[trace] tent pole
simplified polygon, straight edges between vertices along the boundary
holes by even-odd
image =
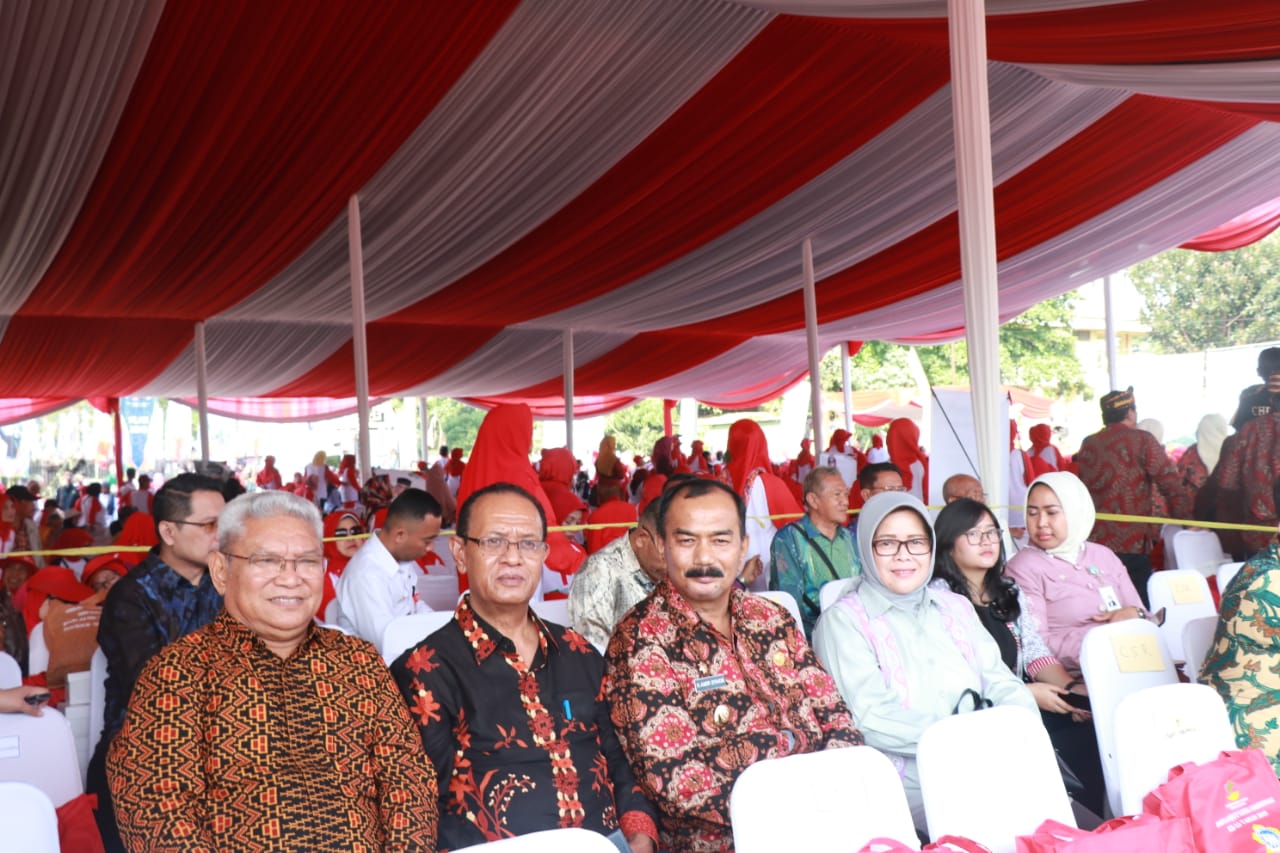
[[[844,416],[844,429],[852,433],[853,429],[849,346],[847,341],[841,341],[840,350],[842,385]]]
[[[803,290],[810,386],[811,394],[811,412],[814,448],[818,450],[824,447],[823,436],[822,386],[820,368],[820,358],[817,324],[816,290],[811,238],[806,238],[802,244],[803,280]]]
[[[353,485],[358,489],[371,475],[371,449],[369,429],[369,386],[361,227],[358,197],[352,194],[348,204],[348,237],[350,266],[355,384],[358,410],[357,458],[359,482]]]
[[[1111,275],[1103,277],[1104,307],[1104,316],[1107,360],[1109,384],[1108,389],[1114,390],[1119,388],[1117,377],[1118,356],[1117,341],[1115,327],[1113,293],[1111,285]]]
[[[117,492],[124,482],[123,445],[123,435],[121,405],[121,397],[109,398],[109,404],[113,420],[113,428],[115,451],[115,467]]]
[[[972,401],[981,480],[1001,519],[1007,515],[1004,509],[1008,475],[1007,425],[1000,427],[999,307],[987,64],[984,0],[948,0],[948,9],[961,266]],[[942,483],[930,484],[939,490]]]
[[[562,338],[564,411],[566,440],[565,445],[572,453],[574,448],[573,436],[574,414],[574,362],[573,329],[565,329]]]
[[[427,464],[431,464],[431,447],[429,431],[429,415],[427,401],[427,397],[419,397],[418,404],[420,428],[420,441],[421,457]]]
[[[206,352],[205,323],[201,321],[195,324],[194,341],[194,348],[196,364],[197,391],[198,399],[198,415],[202,461],[208,463],[210,456],[210,449],[208,421],[207,363]]]

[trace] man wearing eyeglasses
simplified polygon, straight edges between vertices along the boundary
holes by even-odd
[[[137,678],[149,660],[168,645],[215,619],[223,600],[206,572],[210,555],[217,547],[218,517],[225,505],[218,480],[188,472],[168,480],[154,497],[153,507],[158,545],[124,577],[112,586],[105,600],[96,638],[107,660],[107,673],[103,733],[88,767],[86,788],[100,798],[96,815],[106,851],[122,851],[105,773],[105,753],[122,724]]]
[[[437,500],[424,490],[409,487],[389,504],[384,525],[366,539],[347,565],[338,583],[337,598],[339,605],[338,625],[378,646],[387,626],[395,617],[430,611],[430,607],[418,599],[416,585],[422,573],[416,562],[433,549],[442,525],[442,509]]]
[[[130,851],[146,851],[167,844],[189,850],[364,850],[435,851],[436,791],[434,772],[423,754],[404,705],[376,649],[363,640],[313,624],[323,585],[324,565],[319,510],[302,497],[278,491],[264,491],[232,500],[220,516],[217,549],[209,557],[209,576],[224,598],[224,609],[214,621],[156,655],[140,675],[125,724],[109,750],[108,769],[122,836]]]
[[[539,618],[528,607],[540,580],[547,549],[545,515],[537,499],[516,485],[498,482],[473,492],[460,508],[456,535],[449,541],[459,572],[467,575],[470,587],[449,623],[400,656],[390,667],[440,781],[440,849],[455,849],[507,837],[563,827],[581,827],[607,836],[621,852],[653,853],[657,834],[654,811],[637,786],[600,696],[604,661],[582,634]]]

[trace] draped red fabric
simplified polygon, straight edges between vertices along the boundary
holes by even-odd
[[[1182,244],[1180,248],[1204,251],[1222,251],[1234,249],[1249,245],[1262,239],[1280,227],[1280,198],[1255,208],[1192,240]]]
[[[75,404],[80,398],[46,398],[13,397],[0,399],[0,426],[6,425],[28,419],[43,416]]]
[[[764,484],[770,515],[789,514],[803,514],[803,509],[785,480],[773,473],[773,464],[768,453],[767,440],[759,424],[749,419],[740,419],[730,426],[725,449],[729,457],[728,470],[734,488],[746,500],[749,495],[748,490],[753,477],[758,476]],[[774,519],[773,524],[780,529],[795,519],[794,518]]]
[[[577,461],[572,451],[565,447],[558,448],[544,448],[541,452],[541,459],[538,472],[540,481],[545,482],[557,482],[567,487],[571,485],[577,470]]]
[[[448,92],[516,6],[515,0],[478,3],[365,2],[346,0],[304,5],[223,0],[214,15],[204,3],[167,3],[96,180],[59,254],[19,313],[24,316],[126,317],[159,304],[174,318],[203,319],[236,303],[280,271],[335,221],[351,195],[364,186]],[[147,358],[146,363],[163,366],[168,360]]]
[[[536,419],[564,418],[564,400],[562,396],[547,395],[535,397],[525,395],[523,391],[514,394],[497,397],[470,397],[458,398],[463,402],[476,407],[489,409],[502,404],[519,404],[528,405]],[[629,396],[579,396],[575,392],[574,401],[574,413],[578,418],[611,413],[637,403],[638,398]]]
[[[912,48],[821,20],[780,16],[768,25],[717,74],[631,152],[578,197],[498,257],[439,292],[393,315],[393,319],[419,321],[446,314],[457,323],[510,323],[573,306],[660,267],[730,230],[806,183],[867,142],[947,82],[950,70],[945,49]]]
[[[1083,132],[995,187],[997,249],[1000,260],[1014,256],[1077,226],[1182,169],[1254,126],[1258,122],[1188,105],[1186,111],[1169,111],[1167,101],[1134,95]],[[957,215],[953,213],[883,252],[823,279],[817,293],[818,311],[824,322],[892,304],[960,279]],[[804,328],[803,294],[796,292],[739,312],[670,331],[674,335],[696,334],[713,335],[727,328],[751,328],[760,335]]]
[[[34,386],[49,396],[83,398],[100,395],[105,388],[119,389],[122,397],[157,375],[192,341],[193,325],[180,322],[167,323],[149,319],[113,319],[108,330],[100,318],[76,317],[37,317],[13,316],[9,321],[0,340],[0,362],[11,368],[0,372],[0,397],[23,397]],[[110,358],[104,351],[112,341],[136,342],[139,348],[145,347],[145,356],[135,352],[132,358]]]

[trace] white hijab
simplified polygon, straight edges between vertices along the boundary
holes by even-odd
[[[1198,454],[1208,470],[1212,472],[1217,465],[1222,445],[1228,433],[1228,425],[1226,419],[1220,414],[1213,413],[1205,415],[1200,421],[1196,431],[1196,446]]]
[[[1048,553],[1073,562],[1078,558],[1080,551],[1095,525],[1095,507],[1088,489],[1076,475],[1069,472],[1060,471],[1046,473],[1039,476],[1028,486],[1028,495],[1038,485],[1043,485],[1053,491],[1066,519],[1067,531],[1064,541],[1054,548],[1046,549]]]

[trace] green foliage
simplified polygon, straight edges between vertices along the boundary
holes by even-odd
[[[617,452],[619,457],[626,460],[637,454],[648,456],[655,442],[663,437],[663,400],[655,398],[644,399],[633,405],[608,415],[605,421],[605,433],[616,436]]]
[[[1229,252],[1202,252],[1174,249],[1131,267],[1128,274],[1146,303],[1141,319],[1150,326],[1152,346],[1164,352],[1197,352],[1213,347],[1244,345],[1280,339],[1280,234],[1275,234],[1257,243]]]
[[[449,398],[432,398],[427,401],[428,417],[436,420],[445,438],[436,444],[446,444],[450,447],[461,446],[469,450],[474,446],[480,425],[486,413],[485,411]]]

